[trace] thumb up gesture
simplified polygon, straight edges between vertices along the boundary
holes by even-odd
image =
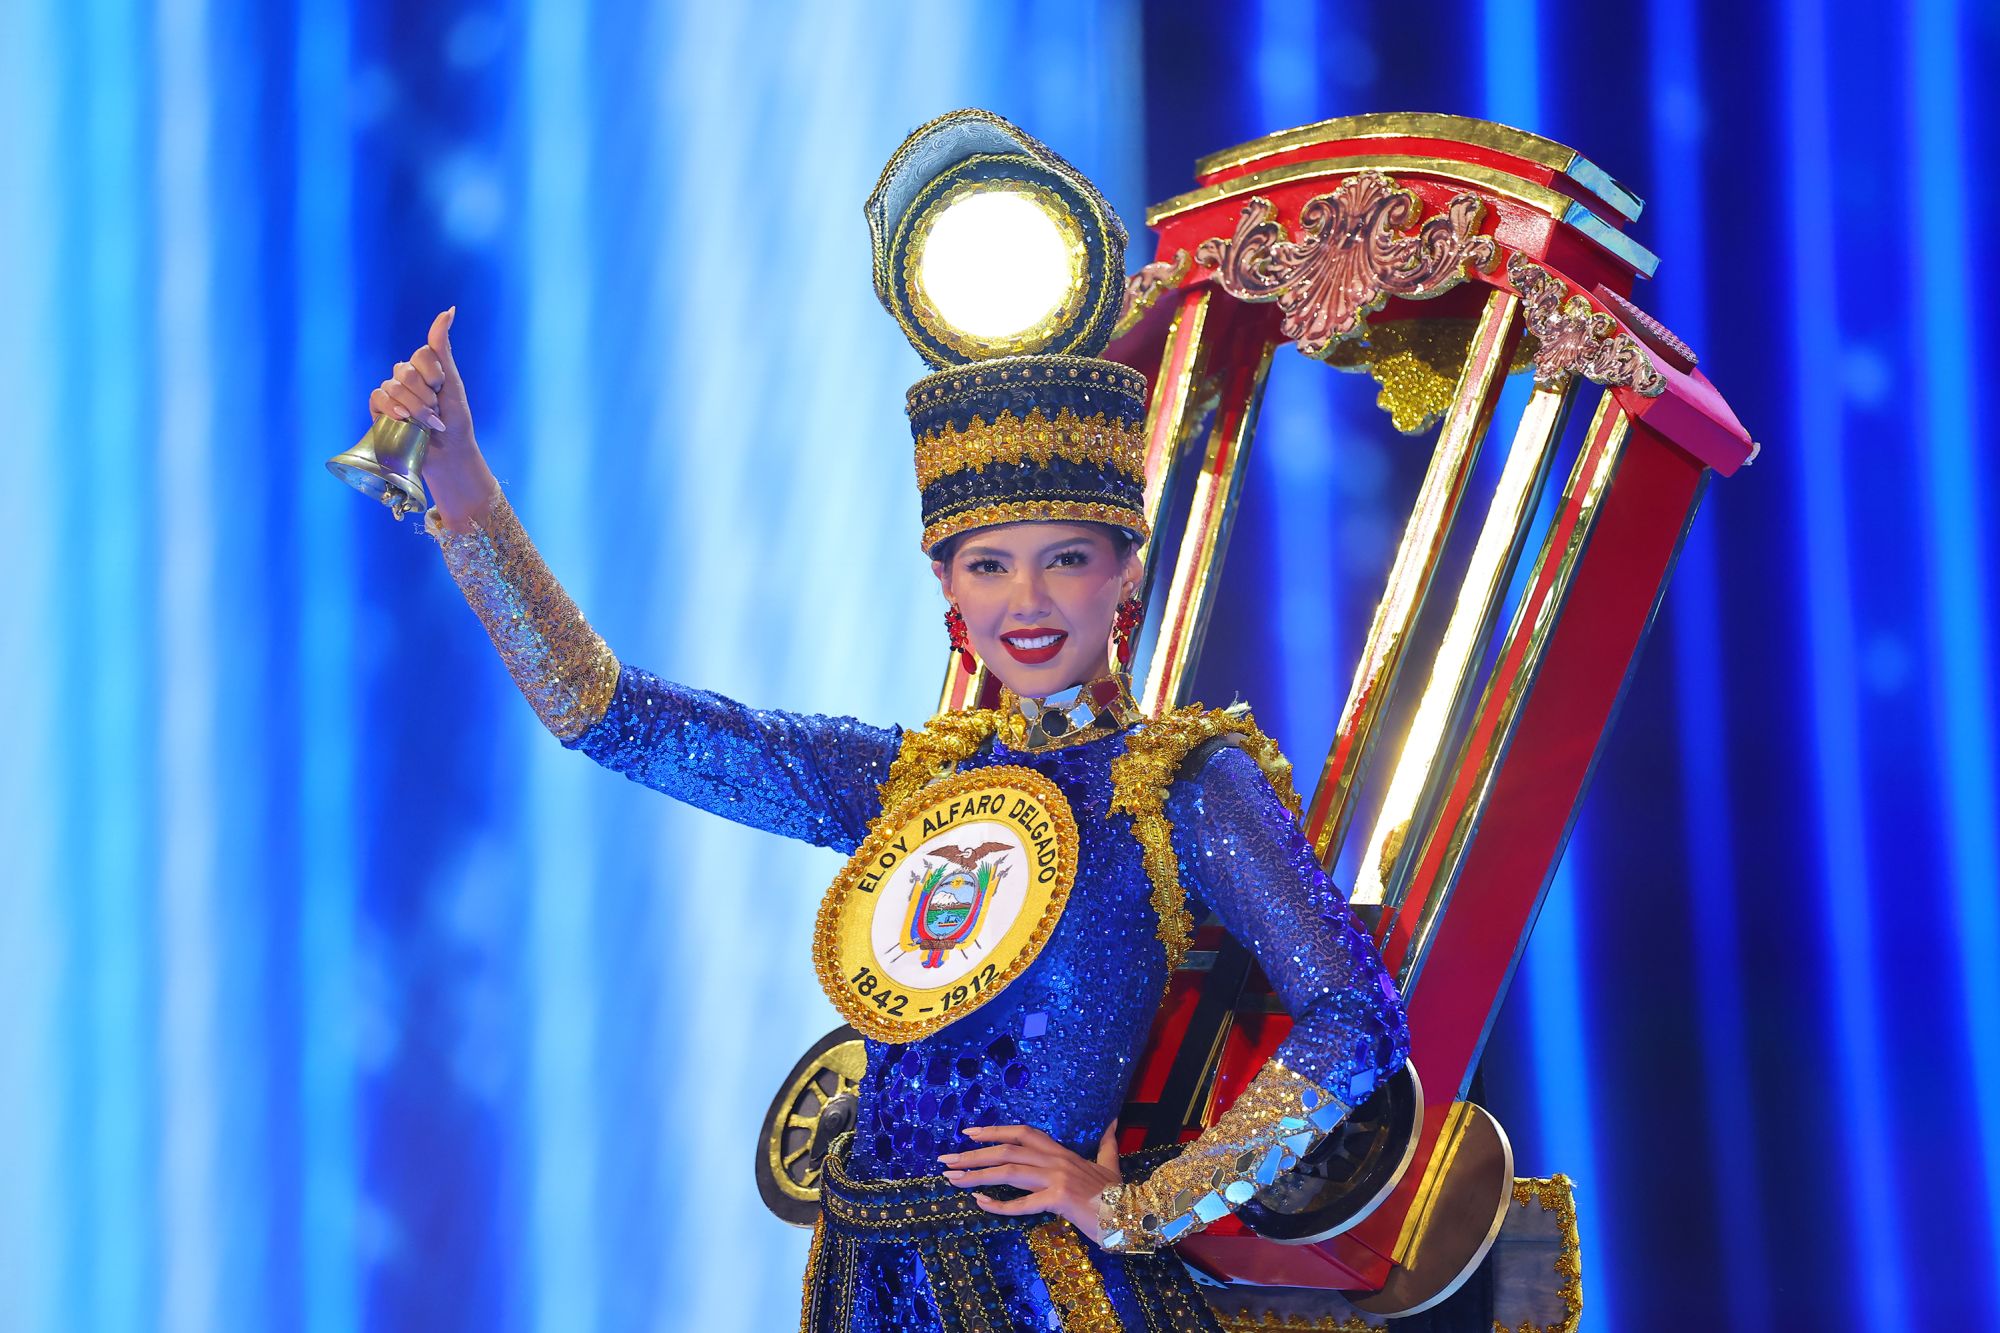
[[[430,432],[422,477],[449,526],[462,528],[464,519],[481,517],[498,488],[477,447],[466,390],[451,347],[450,330],[455,320],[455,306],[436,315],[424,344],[395,366],[390,375],[369,395],[370,414],[412,421]]]

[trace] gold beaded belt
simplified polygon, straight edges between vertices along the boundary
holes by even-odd
[[[809,1333],[833,1333],[850,1328],[857,1268],[864,1246],[915,1246],[946,1333],[991,1333],[1008,1327],[986,1239],[1009,1231],[1022,1235],[1070,1333],[1117,1333],[1125,1327],[1106,1293],[1101,1273],[1080,1233],[1067,1221],[1044,1212],[1016,1217],[985,1213],[967,1191],[939,1175],[905,1180],[857,1181],[845,1169],[852,1133],[836,1138],[825,1159],[820,1188],[821,1215],[814,1231],[805,1282],[805,1306],[801,1328]],[[1122,1269],[1146,1322],[1142,1327],[1221,1331],[1183,1264],[1170,1253],[1101,1255],[1098,1262]],[[1120,1160],[1126,1179],[1142,1178],[1179,1150],[1168,1146],[1126,1155]],[[995,1197],[1020,1197],[1021,1191],[1001,1187],[991,1191]]]

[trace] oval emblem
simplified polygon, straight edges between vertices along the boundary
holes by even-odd
[[[827,891],[815,929],[815,962],[823,989],[842,1016],[864,1035],[888,1042],[907,1042],[937,1030],[990,1000],[1033,961],[1058,922],[1075,878],[1077,829],[1068,802],[1052,779],[1024,766],[997,766],[956,774],[925,787],[877,819],[870,833]]]

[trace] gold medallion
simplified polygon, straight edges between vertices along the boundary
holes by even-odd
[[[1078,842],[1075,820],[1066,798],[1052,780],[1025,766],[995,766],[959,773],[922,788],[882,815],[826,893],[815,930],[815,960],[822,987],[839,1013],[865,1036],[902,1043],[932,1033],[990,1000],[1033,961],[1057,925],[1075,878]]]

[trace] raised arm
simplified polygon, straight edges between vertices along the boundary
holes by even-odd
[[[1254,758],[1240,749],[1225,745],[1174,784],[1166,805],[1184,887],[1215,912],[1228,932],[1250,950],[1294,1018],[1293,1030],[1243,1092],[1214,1124],[1145,1180],[1107,1189],[1101,1212],[1107,1249],[1148,1250],[1175,1243],[1240,1205],[1292,1164],[1405,1062],[1409,1045],[1402,1001],[1372,942],[1322,871],[1292,812],[1280,800]]]
[[[477,449],[464,388],[449,342],[452,311],[434,321],[427,344],[399,366],[371,398],[371,410],[417,421],[433,433],[423,476],[437,504],[425,518],[450,570],[520,689],[543,723],[562,743],[647,786],[750,826],[851,852],[878,811],[877,789],[897,751],[901,731],[867,726],[853,720],[748,708],[720,695],[681,686],[619,663],[544,564]]]

